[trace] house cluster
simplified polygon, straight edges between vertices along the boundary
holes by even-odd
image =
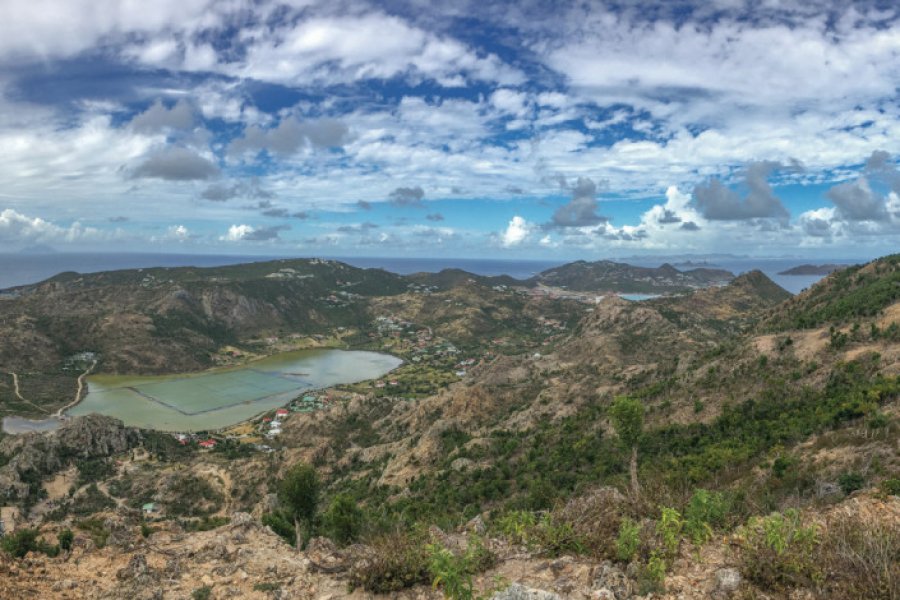
[[[264,277],[268,279],[287,280],[299,280],[313,278],[314,274],[303,274],[299,273],[294,269],[289,267],[280,269],[277,271],[268,274]]]
[[[409,291],[415,294],[424,295],[430,295],[439,291],[439,286],[430,285],[432,286],[420,284],[412,283],[407,286]]]
[[[273,417],[267,416],[262,419],[261,427],[266,437],[272,439],[278,436],[282,433],[282,429],[283,419],[287,417],[290,411],[284,408],[281,408],[276,410]]]
[[[542,316],[538,316],[537,320],[538,324],[541,328],[543,333],[552,333],[556,331],[562,331],[566,329],[566,324],[559,320],[554,318],[549,318]]]
[[[193,433],[173,433],[172,436],[180,445],[190,445],[196,443],[198,447],[208,450],[212,450],[217,446],[218,442],[217,440],[210,437],[200,435]]]
[[[330,307],[345,307],[350,305],[354,301],[360,298],[360,295],[342,290],[334,291],[327,296],[320,299]]]

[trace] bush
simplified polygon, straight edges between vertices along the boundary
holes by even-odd
[[[22,558],[29,552],[33,552],[38,550],[38,532],[36,529],[24,528],[4,536],[0,541],[0,547],[8,554],[16,558]]]
[[[211,586],[202,586],[202,587],[194,589],[191,594],[191,600],[209,600],[211,597]]]
[[[641,568],[638,578],[638,589],[640,594],[661,593],[664,591],[664,581],[667,570],[667,565],[665,560],[657,554],[653,553],[646,564]]]
[[[445,597],[454,600],[473,600],[474,593],[473,577],[465,556],[458,556],[438,544],[431,544],[427,547],[429,554],[429,571],[432,577],[432,584],[435,589],[441,587]]]
[[[900,597],[900,525],[895,521],[855,515],[838,514],[828,520],[822,540],[821,553],[819,559],[826,571],[825,586],[828,596],[835,598],[849,598],[896,599]]]
[[[712,537],[713,527],[723,525],[728,511],[728,504],[723,494],[719,492],[712,492],[697,488],[689,501],[685,513],[684,530],[695,545],[701,545],[706,542]]]
[[[22,558],[30,552],[41,552],[51,557],[57,556],[60,550],[60,545],[53,545],[49,544],[38,537],[39,533],[37,529],[24,528],[3,536],[0,540],[0,549],[12,556],[16,558]]]
[[[99,549],[105,547],[111,532],[104,524],[103,520],[98,518],[90,518],[75,522],[75,526],[89,534],[92,540]]]
[[[886,494],[891,495],[895,495],[900,496],[900,478],[889,478],[891,479],[886,479],[881,482],[881,488]]]
[[[656,533],[660,536],[667,557],[673,559],[677,556],[679,547],[681,542],[681,536],[684,525],[684,520],[678,511],[672,508],[664,507],[661,510],[661,517],[656,526]]]
[[[63,529],[57,536],[59,545],[62,550],[67,551],[71,549],[74,540],[74,536],[73,532],[69,529]]]
[[[347,544],[356,540],[361,533],[364,522],[363,512],[349,495],[339,493],[332,501],[324,516],[325,525],[332,539],[341,544]]]
[[[799,511],[791,509],[782,513],[774,513],[766,517],[754,517],[739,532],[740,540],[740,570],[744,576],[764,589],[777,591],[799,586],[812,586],[822,578],[822,572],[814,556],[819,544],[818,528],[814,526],[802,526]]]
[[[639,524],[626,517],[622,520],[616,542],[616,557],[623,562],[630,562],[636,555],[640,545],[640,534],[641,528]]]
[[[840,475],[838,479],[838,483],[844,493],[848,495],[862,488],[865,484],[865,479],[862,474],[855,472],[847,472]]]
[[[501,533],[505,535],[511,543],[529,545],[529,536],[537,522],[535,513],[528,511],[510,511],[499,518],[497,522],[497,526]]]
[[[473,580],[473,576],[490,568],[496,563],[496,557],[484,544],[480,537],[474,536],[469,538],[465,552],[461,554],[455,554],[439,544],[429,544],[427,548],[429,555],[428,565],[432,580],[432,584],[435,589],[441,587],[446,598],[457,600],[472,600],[476,598]]]
[[[569,524],[584,547],[584,551],[599,559],[615,559],[617,555],[616,540],[626,507],[626,499],[615,488],[601,487],[579,497],[573,499],[553,512],[555,522]]]
[[[271,528],[273,532],[280,536],[290,545],[294,545],[296,540],[296,534],[294,524],[286,518],[279,512],[263,513],[261,520],[262,524]]]
[[[360,587],[374,593],[386,593],[395,592],[427,581],[428,573],[428,555],[424,544],[420,537],[404,532],[395,532],[378,536],[370,541],[371,555],[356,563],[350,573],[350,584],[354,587]]]

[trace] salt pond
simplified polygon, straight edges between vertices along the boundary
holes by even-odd
[[[279,354],[241,366],[188,375],[140,376],[97,375],[87,377],[88,392],[82,402],[68,411],[67,415],[76,416],[97,413],[121,419],[126,425],[166,431],[187,431],[217,429],[243,421],[265,411],[284,405],[305,390],[358,382],[379,377],[399,366],[403,361],[393,356],[373,352],[314,349]]]

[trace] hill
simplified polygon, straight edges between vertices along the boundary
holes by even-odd
[[[725,284],[734,278],[733,274],[724,270],[704,268],[697,268],[681,271],[668,264],[655,268],[640,267],[609,261],[588,262],[584,261],[577,261],[562,266],[546,270],[527,281],[531,284],[565,288],[575,291],[638,293],[672,293]]]
[[[830,264],[815,265],[809,264],[804,264],[779,272],[779,275],[802,276],[827,275],[846,267],[846,265]]]

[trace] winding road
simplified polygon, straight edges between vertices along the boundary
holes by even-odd
[[[38,410],[46,414],[49,414],[47,410],[39,406],[28,400],[21,395],[19,383],[18,376],[15,372],[9,372],[13,379],[14,391],[16,397],[20,400],[32,406]]]
[[[89,368],[77,378],[77,389],[75,397],[73,401],[57,410],[53,415],[55,418],[63,418],[63,412],[76,405],[80,402],[82,393],[84,388],[84,380],[87,375],[89,375],[96,366],[98,361],[95,359]]]

